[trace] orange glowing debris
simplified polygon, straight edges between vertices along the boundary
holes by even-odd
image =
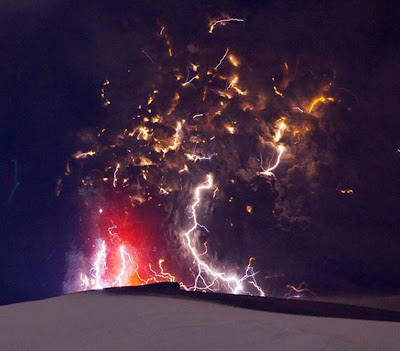
[[[324,97],[320,97],[313,100],[308,111],[309,115],[312,112],[315,105],[322,102],[322,103],[333,102],[334,100],[334,98],[332,97],[327,97],[329,98]]]
[[[94,156],[96,153],[96,152],[92,150],[87,152],[78,151],[74,154],[73,155],[74,158],[79,159],[84,159],[90,156]]]
[[[167,112],[167,114],[168,116],[172,114],[176,107],[180,98],[180,95],[177,93],[176,92],[172,101],[171,106]]]
[[[286,124],[283,121],[279,124],[279,128],[276,133],[274,137],[274,141],[277,142],[279,142],[281,140],[283,133],[283,132],[286,128]]]
[[[278,96],[284,97],[283,93],[282,93],[278,90],[276,86],[273,86],[273,87],[275,94],[280,95]]]
[[[239,59],[234,56],[235,55],[230,54],[228,57],[229,61],[233,66],[237,67],[241,64],[240,63]]]

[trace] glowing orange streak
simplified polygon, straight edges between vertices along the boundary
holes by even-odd
[[[182,86],[185,86],[191,83],[193,80],[201,78],[198,76],[200,75],[195,75],[197,76],[192,77],[190,80],[183,83],[182,82]]]
[[[127,134],[130,136],[133,136],[135,132],[139,131],[139,132],[136,138],[138,140],[143,140],[147,141],[151,135],[150,131],[147,127],[143,126],[136,128],[131,132]]]
[[[280,95],[278,96],[284,97],[283,93],[282,93],[278,90],[276,86],[273,86],[273,87],[275,94]]]
[[[198,65],[196,65],[192,63],[190,65],[193,71],[197,72],[197,71],[200,66]]]
[[[229,55],[228,60],[229,58],[230,63],[235,67],[238,67],[240,65],[240,61],[235,57],[233,55]]]
[[[175,280],[175,277],[169,273],[168,272],[164,272],[162,265],[162,264],[164,261],[164,259],[160,259],[159,262],[159,266],[161,273],[161,275],[165,277],[172,282],[176,281]]]
[[[279,142],[282,136],[282,132],[286,127],[285,123],[283,122],[281,122],[278,130],[274,138],[275,143],[276,142]]]
[[[228,125],[225,126],[225,127],[230,134],[235,134],[236,130],[236,128],[232,126]]]
[[[309,109],[308,113],[310,114],[312,111],[315,105],[321,102],[326,102],[330,101],[333,102],[334,100],[334,98],[330,97],[329,98],[321,97],[320,98],[314,99]]]
[[[148,279],[145,279],[141,278],[141,277],[137,271],[135,273],[140,281],[145,285],[150,283],[151,282],[160,282],[155,278],[157,277],[152,277]],[[149,263],[149,267],[152,272],[156,274],[156,272],[151,269],[151,265]]]
[[[175,109],[178,103],[180,97],[178,93],[175,93],[174,97],[172,101],[171,107],[170,108],[167,112],[167,114],[168,116],[172,114],[172,113]]]
[[[317,295],[314,292],[304,287],[305,283],[304,282],[300,284],[299,287],[296,287],[292,285],[286,285],[286,287],[290,289],[290,292],[286,294],[285,293],[285,297],[293,297],[297,298],[301,297],[301,293],[306,292],[307,292],[313,295]],[[291,295],[291,292],[293,292],[293,291],[298,294],[295,295]]]
[[[239,79],[238,76],[234,76],[231,80],[229,85],[226,90],[230,90],[228,89],[232,88],[240,95],[246,95],[246,91],[242,91],[241,89],[236,86],[238,85],[236,85]]]
[[[153,279],[158,282],[159,281],[155,278],[157,277],[161,278],[170,282],[174,282],[175,281],[175,277],[169,273],[168,272],[164,272],[164,270],[162,266],[162,264],[164,261],[164,259],[160,259],[159,262],[160,273],[159,274],[155,271],[152,269],[151,264],[149,264],[149,268],[151,271],[155,276],[155,277],[149,279]]]
[[[287,62],[284,62],[284,67],[286,71],[289,70],[289,66],[288,66]]]

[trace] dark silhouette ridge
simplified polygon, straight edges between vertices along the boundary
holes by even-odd
[[[243,295],[237,295],[217,293],[191,292],[180,289],[179,283],[160,283],[141,286],[131,287],[107,288],[102,291],[109,294],[158,296],[207,301],[242,308],[261,311],[321,317],[340,318],[380,321],[400,322],[400,312],[367,307],[327,302],[313,301],[297,299],[288,299],[272,297],[263,297]]]

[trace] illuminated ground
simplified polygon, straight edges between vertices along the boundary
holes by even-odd
[[[400,342],[400,323],[394,322],[338,318],[315,317],[246,309],[221,304],[190,297],[193,293],[184,292],[178,293],[173,289],[140,290],[130,288],[123,290],[93,291],[80,293],[43,300],[0,307],[0,350],[101,350],[242,350],[247,347],[256,350],[385,350],[397,350]],[[339,313],[345,313],[351,311],[355,314],[362,313],[370,317],[400,319],[400,313],[347,306],[321,304],[317,302],[309,303],[302,301],[247,297],[243,300],[255,302],[249,307],[260,308],[260,300],[268,310],[291,309],[290,313],[298,313],[301,309],[315,312],[319,314],[332,307]],[[224,303],[235,304],[241,301],[241,297],[233,296]],[[199,294],[221,300],[221,294]]]

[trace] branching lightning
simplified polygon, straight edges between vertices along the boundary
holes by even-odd
[[[208,174],[205,183],[196,187],[194,196],[195,200],[190,207],[193,222],[193,226],[187,231],[183,233],[186,242],[186,246],[192,255],[197,266],[197,273],[192,287],[186,288],[189,290],[205,290],[214,291],[213,286],[217,283],[226,283],[229,288],[229,291],[234,294],[244,293],[248,292],[244,289],[243,282],[249,279],[252,285],[257,288],[261,296],[265,296],[265,294],[261,288],[257,283],[255,279],[255,273],[251,265],[253,258],[250,259],[244,275],[240,279],[233,275],[228,275],[225,273],[214,269],[202,259],[205,253],[199,253],[193,244],[191,235],[199,228],[206,228],[198,223],[198,218],[196,209],[201,202],[201,196],[203,191],[212,189],[213,185],[213,176]]]
[[[279,144],[278,149],[279,152],[275,162],[272,166],[270,166],[265,170],[262,164],[262,158],[261,161],[261,167],[263,171],[258,174],[268,176],[273,176],[275,175],[271,172],[274,170],[278,167],[284,150],[284,146]]]
[[[113,283],[113,285],[118,285],[120,288],[122,285],[122,279],[126,272],[126,260],[125,256],[128,257],[129,260],[132,265],[133,263],[133,261],[129,253],[125,251],[124,245],[121,245],[119,250],[120,252],[120,254],[122,265],[121,269],[116,279]]]
[[[258,214],[256,202],[229,193],[227,189],[234,189],[257,182],[272,184],[277,170],[282,162],[290,162],[295,158],[293,149],[303,142],[311,125],[307,119],[316,119],[308,114],[323,111],[316,106],[335,101],[333,97],[321,97],[321,92],[328,94],[328,89],[319,89],[304,97],[294,97],[286,87],[290,84],[288,63],[279,68],[278,78],[268,88],[256,85],[257,76],[246,57],[236,55],[235,42],[230,42],[221,58],[220,44],[214,51],[215,56],[190,43],[187,50],[173,49],[165,26],[160,26],[155,33],[161,48],[157,55],[151,50],[153,58],[144,50],[138,50],[138,55],[145,55],[154,66],[156,78],[129,108],[129,117],[122,123],[123,127],[97,129],[98,142],[72,154],[64,175],[69,176],[77,168],[81,173],[79,179],[82,187],[86,214],[97,223],[87,239],[96,243],[88,254],[89,274],[82,266],[76,280],[77,290],[100,289],[109,286],[137,285],[158,282],[180,282],[181,288],[192,291],[221,291],[236,294],[254,294],[265,296],[266,286],[257,282],[253,256],[238,274],[234,264],[227,263],[227,268],[214,259],[212,233],[202,222],[205,196],[217,207],[227,200],[231,209],[239,203],[246,219],[251,219]],[[184,208],[189,208],[191,224],[187,230],[179,233],[179,249],[187,254],[179,261],[180,267],[172,261],[170,249],[158,233],[147,232],[146,222],[156,223],[155,212],[172,219],[166,230],[176,233],[182,226],[176,213],[184,214]],[[220,19],[209,21],[208,33],[231,22],[244,22],[244,19],[222,15]],[[108,79],[101,85],[101,96],[106,108],[110,103],[105,94],[110,83]],[[277,103],[280,111],[265,117],[269,100]],[[305,287],[288,286],[291,296],[307,292]],[[228,218],[226,226],[233,236],[238,227]],[[335,189],[345,196],[352,196],[353,189]],[[10,200],[18,186],[17,165],[15,160],[15,184]],[[263,158],[264,154],[272,155],[266,167]],[[191,198],[189,205],[179,200],[186,196]],[[61,178],[57,183],[58,195],[63,184]],[[255,156],[247,151],[260,155],[260,167]],[[143,229],[137,229],[135,223],[143,224]],[[214,185],[214,175],[219,183]],[[252,143],[247,150],[247,142]]]
[[[91,274],[94,278],[95,279],[95,283],[94,288],[97,289],[101,289],[103,288],[102,279],[101,281],[102,272],[102,268],[105,269],[106,267],[106,245],[104,239],[101,244],[101,249],[97,252],[96,259],[91,270]]]

